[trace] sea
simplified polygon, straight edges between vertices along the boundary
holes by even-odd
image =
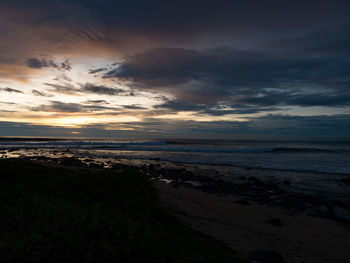
[[[157,159],[176,162],[203,164],[228,165],[244,167],[309,172],[334,173],[339,174],[350,175],[350,142],[331,142],[276,141],[240,141],[218,140],[129,140],[107,139],[85,139],[59,138],[55,139],[51,138],[2,138],[0,140],[0,149],[55,149],[59,150],[66,149],[74,150],[91,156],[127,158],[138,159]]]
[[[350,186],[340,184],[339,180],[350,177],[350,141],[287,141],[223,140],[147,140],[134,140],[103,138],[19,138],[0,137],[0,147],[4,157],[16,157],[16,151],[20,151],[22,157],[26,153],[40,152],[41,155],[54,151],[69,151],[76,156],[95,158],[119,158],[145,160],[158,160],[190,164],[200,164],[220,166],[237,167],[252,169],[261,169],[263,175],[269,173],[284,175],[293,174],[294,180],[302,186],[307,184],[312,188],[332,188],[332,192],[341,192],[350,198]]]

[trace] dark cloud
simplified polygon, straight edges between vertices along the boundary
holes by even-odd
[[[31,59],[27,59],[26,63],[28,67],[35,68],[39,69],[46,66],[46,64],[43,64],[42,61],[39,60],[35,58],[29,58]]]
[[[125,92],[123,89],[119,89],[107,87],[102,85],[97,85],[89,83],[85,83],[82,88],[82,92],[86,92],[98,94],[105,95],[118,95]]]
[[[56,82],[44,84],[50,93],[37,88],[31,93],[38,96],[49,96],[54,93],[78,96],[92,95],[124,96],[145,95],[142,91],[153,92],[152,97],[158,96],[160,104],[149,115],[154,116],[158,113],[175,113],[179,111],[194,111],[198,115],[208,114],[214,116],[230,114],[266,114],[296,106],[301,113],[309,114],[308,110],[299,108],[317,106],[337,109],[346,112],[350,104],[350,19],[349,15],[350,1],[346,0],[307,1],[253,0],[220,0],[215,2],[207,0],[179,1],[142,0],[134,1],[91,0],[31,0],[3,0],[0,4],[0,78],[8,83],[12,80],[32,84],[33,74],[38,74],[40,69],[50,69],[56,71],[51,78]],[[224,122],[163,122],[152,118],[140,124],[126,124],[135,129],[140,125],[146,127],[144,131],[160,130],[166,133],[172,131],[179,134],[186,131],[190,134],[216,132],[229,134],[234,129],[242,133],[271,132],[301,125],[317,133],[308,123],[331,125],[343,122],[348,124],[347,116],[336,116],[334,123],[324,116],[307,119],[270,115],[266,118],[256,119],[244,123]],[[95,112],[103,114],[103,110],[110,110],[111,114],[118,114],[118,110],[97,99],[79,104],[53,101],[33,109],[56,112]],[[85,63],[89,74],[95,74],[94,83],[75,83],[75,74],[67,74],[72,67],[70,61],[62,58],[70,58],[78,63]],[[121,110],[139,110],[143,105],[126,105]],[[269,124],[277,128],[270,130],[265,126]],[[101,134],[98,126],[90,128]],[[117,85],[104,84],[113,81]],[[131,88],[119,89],[119,85]],[[103,82],[97,82],[102,75]],[[340,131],[333,130],[335,135]]]
[[[95,69],[90,69],[88,73],[90,74],[94,74],[102,72],[108,70],[108,68],[99,68]]]
[[[269,42],[263,47],[273,51],[280,51],[287,52],[291,55],[293,54],[310,56],[310,55],[317,56],[348,56],[350,53],[350,36],[348,32],[350,32],[350,26],[349,21],[347,23],[338,27],[329,29],[320,29],[315,32],[305,32],[300,35],[294,36],[290,36],[281,38]]]
[[[32,93],[36,96],[48,97],[52,97],[53,95],[45,93],[45,92],[40,91],[36,90],[32,90]]]
[[[71,64],[69,60],[67,59],[62,62],[60,64],[59,68],[63,70],[70,71],[71,69]]]
[[[124,109],[137,110],[143,110],[147,108],[137,105],[124,105],[122,106]]]
[[[183,101],[177,100],[169,100],[165,99],[165,102],[161,104],[155,106],[154,108],[159,109],[168,109],[174,111],[199,111],[207,108],[209,106],[204,104],[199,104],[191,103]]]
[[[324,94],[294,94],[291,92],[286,92],[282,93],[276,92],[265,92],[263,96],[259,96],[257,95],[248,97],[250,96],[243,97],[236,101],[242,103],[257,106],[268,106],[279,105],[288,106],[292,105],[301,106],[318,106],[339,107],[350,106],[350,92],[328,92]]]
[[[13,105],[17,104],[16,103],[12,102],[4,102],[0,101],[0,104]]]
[[[0,88],[0,91],[3,91],[11,93],[24,93],[22,91],[7,87],[5,88]]]
[[[50,92],[53,92],[72,95],[78,95],[90,93],[92,94],[105,95],[126,96],[135,96],[132,93],[123,89],[105,86],[103,85],[88,83],[75,85],[71,83],[66,82],[62,84],[46,83],[44,84],[46,85],[53,88]]]
[[[37,111],[56,112],[66,112],[68,113],[81,112],[81,108],[80,104],[74,103],[65,103],[57,101],[52,101],[51,103],[47,105],[43,105],[36,107],[32,107],[31,110],[33,111]]]
[[[30,108],[33,111],[37,111],[56,112],[67,113],[88,112],[93,112],[111,110],[119,110],[119,108],[102,106],[100,105],[90,105],[75,103],[66,103],[58,101],[52,101],[48,104]]]
[[[49,91],[65,94],[72,95],[78,95],[79,89],[78,89],[73,85],[69,83],[65,83],[64,85],[59,84],[43,83],[46,85],[53,88],[54,89]]]
[[[270,112],[275,111],[283,109],[279,107],[267,107],[261,104],[259,107],[251,106],[244,104],[224,105],[224,104],[219,105],[215,104],[200,104],[190,103],[185,101],[175,100],[165,100],[165,102],[154,107],[156,109],[163,109],[170,110],[170,112],[189,111],[194,111],[198,115],[204,114],[214,116],[221,116],[231,114],[253,114],[263,112]]]
[[[40,59],[34,58],[30,58],[26,60],[26,62],[27,66],[31,68],[38,69],[49,67],[54,68],[60,70],[64,70],[68,71],[71,70],[71,64],[68,59],[58,63],[51,59],[44,58]]]
[[[338,57],[299,57],[282,54],[273,54],[266,52],[247,51],[228,48],[218,48],[199,51],[175,48],[157,48],[127,57],[126,61],[113,70],[107,73],[106,77],[117,78],[134,87],[145,90],[164,91],[172,92],[182,102],[203,103],[207,104],[224,100],[229,103],[259,105],[267,106],[282,105],[318,106],[341,106],[348,105],[350,98],[347,93],[350,88],[350,60],[348,56]]]
[[[137,40],[131,41],[133,36],[137,36],[158,41],[171,41],[180,42],[204,35],[209,36],[216,33],[220,30],[227,34],[233,34],[241,36],[246,36],[260,31],[272,33],[293,32],[297,30],[303,30],[314,27],[315,24],[325,26],[331,23],[341,23],[346,19],[349,2],[345,0],[322,1],[310,0],[306,2],[299,0],[284,2],[273,0],[268,0],[263,2],[256,0],[234,1],[224,0],[214,3],[208,0],[176,1],[164,2],[159,0],[118,2],[109,0],[102,1],[98,0],[79,1],[46,1],[34,1],[33,5],[41,11],[46,13],[40,15],[36,20],[43,20],[48,21],[52,16],[53,22],[64,25],[68,32],[72,32],[79,37],[84,37],[88,40],[100,39],[102,35],[120,45],[120,40],[113,39],[113,34],[124,32],[123,37],[129,41],[129,45],[135,45]],[[74,14],[77,16],[76,21],[69,17]],[[65,19],[69,21],[65,24],[61,22]],[[49,9],[51,13],[47,14]]]
[[[92,104],[108,104],[110,103],[105,100],[89,100],[85,103]]]
[[[232,105],[229,107],[215,107],[203,109],[203,110],[198,112],[198,114],[205,114],[213,116],[221,116],[231,114],[240,114],[238,115],[247,114],[265,113],[283,110],[283,108],[277,107],[256,107],[244,105]]]
[[[1,41],[3,53],[0,49],[0,60],[9,60],[13,54],[19,54],[23,57],[32,57],[37,52],[57,53],[70,52],[90,54],[98,54],[102,51],[121,54],[126,51],[133,51],[157,46],[182,45],[219,46],[225,44],[234,44],[239,47],[255,46],[262,42],[280,37],[297,36],[304,32],[316,32],[323,28],[335,28],[349,21],[348,14],[350,3],[346,0],[305,1],[299,0],[284,2],[276,0],[267,0],[263,2],[258,0],[221,0],[215,3],[208,0],[177,1],[143,0],[135,1],[89,0],[63,1],[49,0],[45,1],[39,0],[28,1],[24,0],[9,1],[3,0],[0,4],[3,14],[0,20]],[[29,64],[35,67],[41,67],[38,59]]]

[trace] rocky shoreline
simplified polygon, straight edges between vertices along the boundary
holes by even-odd
[[[315,195],[308,195],[301,193],[296,193],[287,189],[292,186],[292,182],[286,179],[276,180],[271,179],[264,180],[252,175],[248,168],[246,174],[242,173],[236,176],[236,181],[230,181],[224,176],[222,176],[216,167],[204,167],[199,165],[179,164],[172,163],[159,160],[128,160],[124,159],[110,160],[99,160],[87,157],[65,156],[61,157],[33,156],[26,156],[22,155],[18,157],[22,159],[27,159],[49,165],[56,165],[75,168],[106,169],[118,170],[131,167],[139,169],[153,180],[163,182],[175,187],[184,187],[198,190],[219,196],[229,196],[233,198],[234,202],[244,205],[249,205],[252,203],[273,207],[283,208],[293,215],[304,215],[324,218],[333,220],[348,225],[350,222],[350,202],[345,200],[335,200]],[[345,178],[339,183],[347,185],[349,178]],[[65,153],[69,153],[68,149]]]

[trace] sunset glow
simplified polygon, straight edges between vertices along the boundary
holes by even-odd
[[[109,136],[118,136],[118,129],[135,131],[146,136],[150,131],[168,134],[182,130],[184,135],[197,133],[202,136],[213,134],[222,134],[233,137],[237,134],[247,133],[253,136],[265,133],[279,134],[286,137],[291,133],[304,137],[313,132],[319,133],[320,138],[326,136],[346,136],[339,127],[341,123],[348,125],[350,121],[349,68],[349,17],[343,2],[329,6],[306,4],[312,12],[301,13],[297,24],[289,9],[275,0],[273,14],[261,13],[263,6],[256,2],[253,9],[242,3],[238,9],[230,2],[218,6],[218,13],[212,14],[210,5],[203,2],[200,9],[194,4],[158,10],[158,17],[153,15],[149,6],[135,7],[127,4],[121,9],[111,1],[58,1],[52,4],[41,1],[31,3],[20,0],[17,6],[6,0],[0,4],[0,107],[1,135],[11,134],[12,127],[34,125],[40,135],[40,127],[60,127],[69,129],[75,128],[87,136],[100,136],[98,131],[112,131]],[[131,20],[121,10],[136,12]],[[195,22],[195,16],[203,17],[201,26]],[[299,4],[295,3],[291,9],[299,10]],[[194,10],[200,12],[194,16],[189,14]]]

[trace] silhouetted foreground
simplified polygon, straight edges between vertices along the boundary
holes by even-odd
[[[148,178],[140,174],[137,170],[127,169],[117,172],[109,171],[83,170],[75,171],[71,169],[53,168],[38,165],[29,161],[9,159],[0,161],[1,174],[0,179],[0,262],[192,262],[243,262],[229,250],[218,245],[211,240],[185,227],[170,216],[158,203],[156,193]]]

